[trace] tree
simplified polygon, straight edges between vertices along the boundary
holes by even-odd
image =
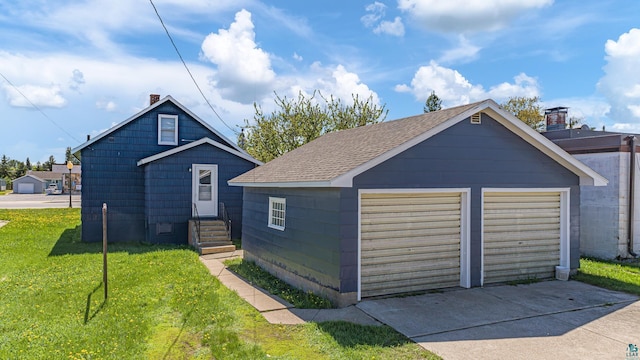
[[[2,155],[2,157],[0,160],[0,178],[7,179],[11,178],[10,173],[9,160],[10,160],[6,155]]]
[[[65,157],[65,164],[69,161],[73,162],[71,163],[75,165],[81,164],[80,163],[80,162],[76,157],[72,155],[71,148],[72,147],[68,147],[66,148]]]
[[[427,113],[440,110],[442,109],[442,101],[435,93],[435,91],[432,91],[425,103],[425,105],[423,109],[424,113]]]
[[[52,165],[55,164],[55,159],[53,155],[50,155],[48,160],[43,163],[42,166],[43,170],[46,171],[52,171]]]
[[[281,98],[276,92],[275,102],[278,108],[266,116],[261,107],[254,102],[255,113],[252,126],[245,118],[245,148],[247,152],[260,161],[267,162],[317,138],[322,135],[329,132],[357,127],[382,121],[386,118],[388,110],[373,103],[373,97],[362,100],[356,95],[352,95],[353,105],[345,105],[342,101],[331,96],[327,99],[318,91],[314,91],[310,97],[305,96],[301,91],[296,99]]]
[[[28,156],[26,159],[25,165],[27,170],[32,170],[32,165]]]
[[[543,110],[539,103],[539,97],[519,97],[518,96],[509,98],[509,100],[501,105],[503,109],[511,113],[530,127],[537,131],[542,131],[544,128],[544,119]]]

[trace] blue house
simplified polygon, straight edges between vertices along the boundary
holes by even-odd
[[[480,102],[410,117],[327,134],[264,165],[232,179],[228,184],[244,187],[242,238],[245,259],[252,260],[279,277],[301,288],[323,294],[341,306],[357,302],[362,298],[451,287],[470,287],[521,279],[562,277],[579,266],[580,185],[605,185],[607,180],[504,110],[491,99]]]
[[[82,161],[82,239],[90,242],[102,240],[102,203],[107,204],[109,241],[164,243],[187,243],[190,239],[189,220],[196,218],[221,218],[225,216],[232,224],[230,237],[236,238],[240,237],[242,206],[242,189],[227,186],[227,181],[261,164],[169,95],[160,100],[158,95],[151,95],[150,106],[72,150]]]

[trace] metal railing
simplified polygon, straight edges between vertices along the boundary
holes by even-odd
[[[196,204],[194,202],[193,204],[194,223],[195,227],[196,237],[194,242],[194,246],[198,247],[200,240],[200,224],[201,226],[200,217],[197,208]]]
[[[228,214],[224,203],[220,202],[219,205],[220,210],[220,214],[218,214],[222,216],[223,223],[224,222],[228,240],[231,240],[231,221]]]

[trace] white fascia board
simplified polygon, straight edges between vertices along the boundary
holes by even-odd
[[[228,185],[233,186],[251,187],[260,188],[314,188],[335,187],[328,181],[292,182],[234,182],[228,181]]]
[[[137,163],[137,167],[157,160],[165,157],[173,155],[182,151],[190,149],[201,145],[206,143],[225,151],[226,151],[236,156],[240,157],[257,165],[262,165],[261,162],[244,153],[241,153],[233,149],[208,138],[203,138],[185,145],[174,148],[154,155],[140,160]]]
[[[489,99],[468,110],[450,119],[439,124],[431,129],[400,145],[384,153],[373,159],[368,161],[353,169],[331,180],[331,186],[336,187],[352,187],[354,177],[366,171],[420,143],[441,132],[452,126],[489,106]]]
[[[554,143],[530,127],[510,113],[500,108],[498,104],[491,100],[491,103],[484,111],[489,115],[508,129],[518,135],[533,146],[575,174],[579,176],[581,185],[605,186],[608,184],[608,180],[581,162]]]

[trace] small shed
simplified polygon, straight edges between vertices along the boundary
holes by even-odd
[[[40,194],[44,192],[46,181],[36,176],[29,174],[20,177],[13,180],[13,192],[19,194]]]
[[[453,287],[467,288],[508,281],[555,277],[557,269],[564,273],[579,267],[580,185],[605,185],[607,180],[513,116],[492,100],[485,101],[327,134],[264,165],[232,179],[229,185],[244,186],[242,236],[244,255],[283,279],[304,289],[323,294],[341,306],[354,303],[363,298]]]
[[[6,180],[0,178],[0,191],[5,191],[6,189]]]

